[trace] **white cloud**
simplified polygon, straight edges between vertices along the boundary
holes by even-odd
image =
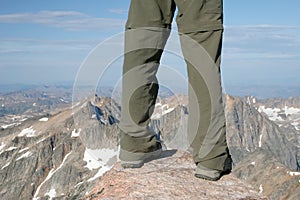
[[[225,41],[228,42],[236,41],[237,42],[243,41],[249,39],[258,39],[263,38],[268,39],[272,39],[289,40],[298,38],[298,34],[296,34],[300,29],[300,27],[294,26],[283,26],[263,25],[243,26],[245,25],[241,26],[225,26],[225,34],[226,36]]]
[[[19,49],[0,49],[0,54],[17,54],[26,52],[26,51]]]
[[[300,27],[294,26],[255,25],[251,26],[225,26],[224,45],[224,57],[229,58],[240,59],[247,58],[254,59],[252,58],[279,59],[293,59],[300,58],[300,39],[299,35]]]
[[[295,29],[299,29],[300,27],[296,26],[291,26],[277,25],[259,24],[257,25],[248,25],[230,26],[226,26],[225,24],[225,30],[227,29],[231,30],[245,32],[243,31],[258,32],[264,32],[262,33],[270,32],[279,31]]]
[[[98,44],[101,40],[65,40],[49,40],[27,39],[0,39],[0,53],[2,54],[2,58],[1,55],[2,60],[4,55],[19,55],[22,53],[40,53],[47,52],[47,54],[55,52],[80,52],[87,53]]]
[[[126,9],[109,9],[109,12],[116,14],[121,14],[119,15],[127,14],[128,10]]]
[[[39,24],[62,28],[69,30],[84,30],[97,29],[102,30],[120,28],[124,27],[124,20],[119,19],[101,18],[90,16],[80,12],[70,11],[42,11],[34,13],[24,13],[4,14],[0,15],[0,23],[26,23]]]
[[[290,44],[292,44],[298,40],[299,40],[299,37],[297,33],[300,29],[298,29],[290,27],[279,27],[275,26],[271,27],[259,26],[246,26],[230,27],[230,26],[225,28],[225,33],[224,42],[227,43],[241,46],[242,45],[249,45],[249,47],[253,46],[260,47],[265,45],[269,43],[272,44],[280,44],[285,43],[286,46],[287,42]]]

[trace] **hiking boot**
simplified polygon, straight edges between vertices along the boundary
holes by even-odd
[[[121,161],[121,166],[124,168],[139,168],[143,166],[145,164],[143,163],[149,162],[156,159],[161,155],[162,151],[162,142],[160,138],[160,134],[158,134],[154,136],[155,144],[149,148],[148,147],[146,151],[138,151],[138,150],[133,152],[129,151],[127,151],[121,148],[119,157]]]
[[[120,150],[120,154],[121,166],[124,168],[139,168],[143,166],[145,164],[143,163],[149,162],[155,159],[159,158],[162,152],[162,146],[160,141],[156,141],[156,145],[152,148],[150,152],[131,152],[121,149]]]
[[[231,157],[228,157],[225,162],[223,170],[220,170],[210,169],[204,166],[199,163],[198,162],[195,174],[195,177],[211,181],[216,181],[220,179],[223,175],[226,175],[230,173],[231,171],[232,165],[232,161]]]
[[[216,181],[220,179],[221,177],[221,171],[219,170],[210,169],[206,167],[201,165],[198,162],[195,174],[195,177],[211,181]]]

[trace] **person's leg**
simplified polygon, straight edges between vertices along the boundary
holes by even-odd
[[[170,32],[171,24],[174,12],[174,4],[172,0],[148,0],[144,1],[138,0],[132,0],[126,25],[125,42],[125,48],[122,83],[122,105],[120,126],[121,130],[120,144],[121,148],[120,155],[120,160],[131,161],[141,160],[144,153],[156,151],[160,147],[157,147],[156,135],[148,126],[156,101],[158,90],[158,85],[156,75],[158,68],[160,59],[166,42]]]
[[[230,157],[228,150],[226,139],[226,126],[224,110],[222,99],[222,93],[220,73],[220,62],[222,42],[223,23],[222,6],[222,0],[211,0],[207,1],[189,0],[190,1],[175,0],[179,10],[177,20],[183,53],[188,67],[189,89],[189,114],[188,131],[189,137],[193,151],[193,156],[194,160],[197,165],[196,176],[213,180],[217,180],[224,171],[227,166],[225,166]]]

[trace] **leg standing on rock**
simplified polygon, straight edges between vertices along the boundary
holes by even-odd
[[[159,156],[161,152],[161,144],[155,133],[148,126],[155,104],[159,87],[156,76],[161,56],[171,30],[171,25],[176,6],[179,10],[176,19],[178,27],[183,54],[187,64],[189,83],[189,109],[188,134],[193,153],[193,157],[197,167],[195,177],[211,180],[217,180],[225,173],[231,170],[231,161],[226,140],[226,126],[222,95],[220,71],[220,64],[223,28],[223,15],[222,0],[135,0],[131,0],[125,35],[125,52],[123,70],[123,83],[121,120],[120,159],[123,167],[140,167],[146,162]]]

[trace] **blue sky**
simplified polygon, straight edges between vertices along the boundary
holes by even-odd
[[[81,64],[89,53],[98,43],[123,31],[130,0],[111,0],[107,1],[93,0],[53,0],[49,1],[33,0],[0,0],[0,84],[20,83],[24,84],[41,83],[61,83],[74,81],[77,72]],[[224,0],[224,23],[225,27],[222,63],[223,80],[226,88],[232,85],[249,85],[254,84],[271,85],[286,84],[287,86],[300,84],[299,74],[300,70],[300,17],[299,10],[300,0],[288,0],[284,1],[274,0],[254,0],[250,1],[232,0]],[[122,65],[119,60],[116,65]]]

